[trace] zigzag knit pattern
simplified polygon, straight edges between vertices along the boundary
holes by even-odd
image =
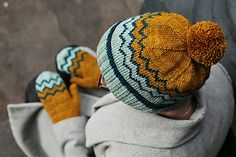
[[[185,35],[187,32],[190,25],[187,19],[179,15],[166,13],[154,12],[132,17],[113,25],[102,37],[97,48],[98,58],[98,62],[109,89],[116,97],[126,103],[144,111],[153,112],[159,112],[164,109],[183,103],[189,95],[201,87],[208,75],[209,74],[207,69],[203,67],[193,65],[191,59],[187,56],[186,49]],[[197,80],[192,73],[198,73],[201,77]],[[182,75],[183,72],[187,74]],[[166,23],[172,23],[169,25]]]
[[[44,108],[48,114],[54,124],[60,121],[68,118],[75,117],[80,115],[80,100],[78,95],[77,86],[74,84],[70,86],[69,90],[68,91],[64,82],[60,76],[56,73],[48,71],[44,71],[38,75],[35,86],[38,96],[40,99]]]
[[[35,86],[36,90],[38,93],[38,95],[41,100],[46,100],[49,96],[53,96],[57,94],[55,93],[63,93],[65,91],[66,87],[63,81],[57,73],[53,73],[48,71],[45,71],[38,76],[36,80],[36,84]]]
[[[93,56],[95,56],[95,52],[94,52],[90,49],[86,47],[74,46],[69,46],[64,48],[60,51],[59,51],[56,58],[57,62],[57,66],[58,70],[59,70],[71,75],[75,75],[77,70],[80,68],[80,63],[84,61],[85,59],[85,57],[84,56],[89,54]]]

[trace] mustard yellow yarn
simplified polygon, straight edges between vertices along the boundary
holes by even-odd
[[[158,12],[154,12],[132,17],[117,23],[110,27],[99,42],[97,50],[98,56],[98,62],[103,75],[110,90],[118,99],[136,108],[149,112],[160,112],[161,110],[169,108],[175,105],[183,104],[184,99],[192,94],[202,87],[209,76],[210,70],[210,66],[218,62],[222,58],[226,48],[224,38],[223,32],[217,24],[210,22],[203,22],[192,25],[186,18],[181,15],[174,13]]]
[[[210,70],[209,67],[206,67],[201,64],[196,64],[195,60],[193,60],[194,57],[190,56],[188,52],[189,51],[198,56],[204,56],[198,53],[199,50],[206,50],[205,53],[207,54],[216,53],[217,58],[221,58],[223,54],[225,47],[224,45],[217,45],[217,40],[211,45],[206,45],[199,43],[202,42],[191,37],[195,29],[195,25],[191,27],[190,23],[187,19],[180,15],[175,13],[162,13],[162,16],[156,16],[152,18],[145,20],[148,26],[143,32],[147,37],[142,42],[145,47],[142,51],[142,48],[138,42],[142,37],[140,30],[143,26],[142,19],[143,19],[151,15],[145,15],[141,18],[135,22],[137,26],[133,33],[133,34],[137,40],[133,41],[132,47],[135,51],[134,55],[134,59],[139,65],[141,74],[147,76],[151,85],[155,87],[160,89],[161,93],[168,94],[172,96],[184,96],[189,95],[189,91],[194,91],[202,86],[209,75]],[[167,80],[165,85],[165,83],[160,81],[156,81],[155,72],[148,71],[145,67],[147,61],[139,58],[140,52],[145,59],[150,59],[149,67],[154,70],[158,68],[159,74],[159,79],[163,80]],[[223,36],[223,32],[218,29],[216,31],[219,35],[215,37],[218,37],[220,42],[224,40]],[[202,33],[196,32],[195,36],[202,36]],[[205,39],[209,36],[206,35],[201,38]],[[203,58],[209,62],[208,58]],[[187,43],[191,40],[192,44]],[[220,51],[218,49],[214,49],[218,46]],[[216,44],[211,48],[208,47]],[[209,65],[216,63],[215,61]],[[187,41],[187,36],[190,38]],[[215,58],[215,55],[212,57]],[[211,36],[210,37],[213,40]]]

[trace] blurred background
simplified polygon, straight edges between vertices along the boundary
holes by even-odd
[[[70,44],[76,44],[89,47],[96,51],[96,46],[101,36],[110,25],[117,21],[131,16],[150,11],[172,11],[180,13],[188,18],[194,23],[200,20],[210,20],[218,22],[224,29],[228,45],[227,53],[223,60],[221,61],[230,73],[233,80],[236,80],[236,56],[234,55],[236,40],[236,0],[0,0],[0,157],[23,157],[24,155],[15,143],[11,134],[7,117],[6,106],[10,103],[20,103],[24,102],[24,90],[27,83],[36,75],[44,70],[50,70],[55,71],[55,54],[63,47]]]
[[[50,70],[55,71],[55,55],[61,48],[67,45],[72,44],[84,45],[96,50],[96,46],[101,36],[110,25],[117,21],[139,13],[139,12],[144,0],[60,0],[0,0],[0,157],[20,157],[25,155],[17,148],[11,133],[7,119],[6,105],[10,103],[20,103],[24,102],[24,91],[28,81],[43,70]]]
[[[20,103],[24,101],[24,89],[28,81],[40,72],[44,70],[55,70],[55,56],[58,50],[69,44],[85,45],[95,50],[96,50],[96,46],[101,36],[110,25],[117,21],[139,13],[140,8],[144,0],[59,0],[6,0],[8,1],[0,0],[0,83],[0,118],[1,120],[6,118],[6,104],[13,103]]]

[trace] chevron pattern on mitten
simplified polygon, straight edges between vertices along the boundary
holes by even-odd
[[[63,81],[58,74],[49,72],[45,72],[40,75],[39,76],[36,81],[36,89],[38,93],[39,98],[42,100],[46,100],[48,96],[55,96],[57,92],[62,93],[63,93],[66,88],[65,83],[64,85]]]
[[[87,47],[77,46],[68,46],[64,48],[57,54],[56,60],[57,62],[57,67],[59,71],[62,71],[67,73],[68,74],[75,74],[77,69],[81,68],[80,67],[80,63],[84,61],[85,61],[85,55],[91,56],[95,61],[96,63],[96,54],[94,51]]]
[[[69,46],[64,48],[57,54],[56,61],[58,70],[65,73],[69,74],[74,82],[79,86],[87,88],[96,88],[98,87],[98,83],[101,73],[98,64],[97,65],[96,53],[94,52],[90,49],[86,47],[74,46]]]
[[[79,99],[77,88],[75,84],[71,85],[70,90],[71,91],[68,91],[64,82],[60,76],[56,73],[45,71],[40,74],[37,78],[35,87],[39,98],[52,121],[54,123],[69,118],[77,116],[79,116],[80,112]]]

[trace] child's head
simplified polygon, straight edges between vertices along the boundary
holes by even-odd
[[[114,24],[113,26],[108,29],[101,39],[97,48],[99,66],[106,81],[107,86],[112,93],[120,100],[127,104],[142,110],[152,112],[159,112],[174,107],[183,103],[192,94],[202,87],[209,75],[211,65],[215,64],[223,57],[226,46],[223,33],[219,25],[212,22],[200,22],[193,25],[184,17],[178,14],[172,13],[164,13],[154,12],[132,17]]]

